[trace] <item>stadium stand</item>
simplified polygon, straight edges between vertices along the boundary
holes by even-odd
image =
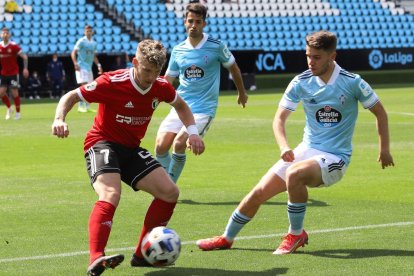
[[[406,11],[412,14],[414,14],[414,0],[399,0],[395,1],[396,4],[401,6]]]
[[[240,0],[236,3],[224,3],[220,0],[209,0],[206,4],[209,10],[208,25],[205,30],[212,35],[227,42],[232,50],[303,50],[304,37],[306,33],[320,29],[328,29],[336,32],[339,38],[338,49],[367,49],[379,47],[397,48],[406,47],[413,47],[413,15],[405,13],[404,9],[392,1],[358,0],[354,1],[340,0],[327,1],[323,0]],[[108,5],[120,15],[124,14],[125,20],[141,31],[144,37],[150,37],[161,40],[169,48],[185,38],[183,23],[183,18],[188,0],[175,0],[164,4],[156,0],[145,1],[141,0],[108,0]]]
[[[337,33],[339,40],[338,49],[401,48],[414,47],[414,16],[406,11],[400,3],[413,1],[398,1],[368,0],[240,0],[236,3],[225,3],[220,0],[208,0],[207,4],[209,11],[208,24],[205,31],[226,42],[232,50],[263,50],[267,51],[304,50],[304,37],[307,33],[321,29],[327,29]],[[188,0],[172,0],[168,1],[150,0],[97,0],[93,2],[86,0],[25,0],[26,10],[22,13],[9,14],[1,10],[0,24],[13,30],[13,39],[19,43],[30,56],[56,53],[68,56],[77,38],[83,35],[83,27],[88,23],[96,29],[94,37],[99,43],[98,52],[108,54],[121,52],[134,53],[137,41],[147,37],[161,40],[169,50],[186,37],[183,25],[183,17]],[[0,9],[4,0],[0,0]]]
[[[25,52],[32,56],[57,53],[63,55],[69,55],[77,39],[83,35],[83,27],[88,24],[93,26],[95,30],[95,34],[94,38],[99,42],[108,42],[99,50],[106,53],[134,52],[136,45],[132,47],[130,35],[121,32],[121,27],[113,23],[112,19],[104,18],[104,13],[96,9],[94,5],[83,0],[26,0],[24,4],[32,6],[30,13],[16,13],[4,15],[0,18],[0,24],[11,29],[13,35],[13,39],[20,44]],[[120,41],[125,41],[121,49]]]

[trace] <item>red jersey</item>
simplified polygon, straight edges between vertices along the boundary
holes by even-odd
[[[92,146],[98,142],[104,140],[120,144],[127,147],[136,147],[140,145],[141,140],[145,134],[153,113],[160,102],[174,103],[178,96],[172,85],[166,79],[158,78],[149,89],[143,90],[139,87],[133,78],[133,68],[104,73],[93,82],[80,87],[78,94],[85,100],[90,103],[94,102],[99,103],[99,108],[92,127],[87,134],[84,143],[84,150],[86,151]]]
[[[18,75],[19,73],[19,68],[18,64],[17,59],[18,54],[22,51],[19,45],[13,41],[8,41],[10,42],[6,45],[4,44],[4,40],[0,44],[0,58],[1,70],[0,74],[4,76],[9,76]]]

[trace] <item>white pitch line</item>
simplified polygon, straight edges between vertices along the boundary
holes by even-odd
[[[389,114],[403,115],[410,116],[414,116],[414,113],[404,112],[389,112]]]
[[[327,233],[359,230],[381,228],[394,227],[407,226],[414,225],[414,221],[412,222],[400,222],[385,224],[370,225],[360,226],[356,226],[340,228],[325,229],[306,231],[310,234]],[[51,259],[63,257],[67,257],[85,255],[89,254],[89,251],[76,251],[78,252],[73,252],[56,254],[52,254],[36,256],[26,257],[12,258],[0,259],[0,263],[13,262],[34,260]],[[236,240],[247,240],[263,238],[270,238],[283,236],[287,233],[280,233],[276,234],[260,235],[240,237],[236,238]],[[135,250],[135,247],[125,247],[123,248],[119,248],[107,249],[106,252],[115,252]],[[195,244],[197,241],[186,241],[181,243],[182,245]]]

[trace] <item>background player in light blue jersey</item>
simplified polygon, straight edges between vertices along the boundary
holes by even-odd
[[[298,248],[308,242],[308,235],[303,229],[303,224],[308,196],[307,187],[318,187],[329,186],[339,181],[343,176],[350,161],[352,150],[351,142],[358,113],[358,101],[365,108],[370,110],[376,118],[377,127],[379,138],[379,155],[378,160],[383,168],[394,165],[389,146],[389,135],[387,114],[376,94],[371,88],[360,76],[345,71],[335,62],[337,38],[334,34],[326,31],[320,31],[306,36],[306,53],[309,70],[295,77],[288,86],[281,100],[273,122],[274,134],[281,151],[281,158],[262,178],[259,182],[241,202],[229,219],[224,235],[196,241],[201,250],[229,249],[242,227],[252,219],[262,204],[279,193],[287,191],[288,195],[287,211],[290,227],[280,246],[275,250],[273,254],[288,254],[293,252]],[[292,150],[287,139],[285,127],[288,116],[296,109],[299,102],[303,105],[306,117],[306,124],[302,143]]]
[[[155,150],[157,160],[161,163],[175,183],[178,179],[186,162],[186,142],[189,134],[197,133],[204,137],[216,113],[220,84],[220,70],[221,64],[229,70],[238,91],[238,103],[245,107],[248,97],[245,90],[240,70],[234,57],[225,44],[202,32],[206,24],[207,8],[199,3],[192,3],[187,5],[184,23],[188,36],[186,40],[175,46],[172,52],[165,77],[171,84],[178,76],[179,84],[177,91],[190,107],[196,120],[196,128],[187,130],[183,125],[173,108],[161,124],[157,134]],[[172,154],[168,153],[172,145]]]
[[[85,36],[77,40],[77,41],[71,53],[71,58],[73,62],[75,70],[76,78],[78,85],[83,85],[87,83],[92,82],[94,78],[92,68],[93,63],[95,63],[98,69],[98,75],[103,73],[102,67],[96,55],[96,47],[97,43],[93,39],[93,28],[89,25],[84,26],[84,32]],[[78,112],[84,112],[91,111],[89,104],[82,101],[79,101]]]

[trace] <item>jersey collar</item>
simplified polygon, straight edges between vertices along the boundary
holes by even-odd
[[[204,45],[208,38],[209,37],[208,34],[204,33],[203,34],[203,38],[194,48],[190,42],[189,38],[187,38],[186,43],[188,47],[195,49],[199,49]]]
[[[0,43],[3,47],[7,47],[11,42],[9,39],[9,41],[6,45],[4,41],[1,41]]]
[[[329,83],[326,83],[319,77],[316,78],[317,82],[319,86],[331,85],[334,84],[339,75],[341,68],[338,64],[334,61],[335,66],[331,76],[328,82]]]
[[[149,92],[152,87],[152,83],[151,86],[144,90],[140,88],[138,84],[136,83],[134,78],[133,76],[133,72],[134,68],[130,68],[129,73],[130,80],[135,89],[141,94],[144,95]]]

